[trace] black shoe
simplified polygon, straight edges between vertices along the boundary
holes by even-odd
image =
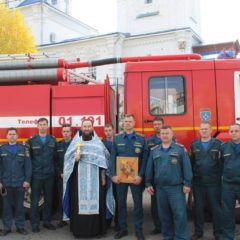
[[[150,232],[150,235],[156,235],[161,233],[161,230],[156,228],[154,229]]]
[[[37,233],[41,231],[40,230],[38,226],[34,226],[33,228],[32,226],[32,231],[33,233]]]
[[[114,231],[117,232],[121,231],[120,230],[120,227],[117,225],[114,226]]]
[[[136,232],[136,234],[137,240],[145,240],[145,238],[142,232]]]
[[[57,228],[61,228],[67,225],[67,222],[65,221],[61,221],[57,224]]]
[[[191,240],[198,240],[202,239],[203,236],[199,234],[195,234],[197,233],[193,234],[191,237]]]
[[[49,230],[56,230],[56,228],[53,224],[49,223],[45,223],[44,225],[43,223],[43,227],[48,229]]]
[[[114,237],[114,239],[119,239],[128,235],[128,231],[126,230],[120,230]]]
[[[10,232],[11,234],[11,230],[4,230],[1,232],[1,236],[5,236],[9,234]]]
[[[23,235],[27,235],[29,233],[23,228],[19,228],[15,231]]]

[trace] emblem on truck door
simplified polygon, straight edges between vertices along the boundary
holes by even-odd
[[[210,121],[211,119],[211,111],[209,110],[202,110],[201,112],[200,110],[200,115],[201,121]]]

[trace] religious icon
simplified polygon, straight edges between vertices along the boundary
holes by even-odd
[[[117,175],[120,179],[120,182],[125,183],[133,183],[134,178],[137,176],[138,176],[138,158],[136,157],[122,157],[118,156],[117,159]]]

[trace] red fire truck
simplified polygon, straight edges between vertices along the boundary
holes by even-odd
[[[5,143],[6,127],[18,127],[20,141],[24,141],[32,135],[37,133],[36,122],[39,117],[45,117],[49,119],[51,133],[61,139],[60,129],[62,124],[69,123],[76,128],[80,127],[83,119],[88,117],[93,118],[96,132],[103,137],[103,127],[105,123],[113,122],[114,126],[118,124],[117,112],[118,108],[116,93],[111,87],[107,76],[104,83],[99,84],[85,76],[76,73],[71,69],[109,64],[125,63],[124,80],[124,113],[133,113],[136,117],[136,131],[142,133],[147,137],[153,133],[152,120],[155,116],[162,116],[166,122],[173,127],[177,141],[189,147],[191,141],[198,137],[198,128],[201,121],[211,121],[213,128],[213,135],[221,140],[225,140],[229,137],[227,132],[229,124],[236,122],[240,123],[240,60],[236,59],[201,60],[199,55],[193,54],[186,54],[182,55],[160,56],[129,57],[105,59],[88,62],[82,62],[78,59],[71,62],[60,59],[37,59],[33,56],[0,56],[0,141]],[[89,81],[95,84],[82,84]]]
[[[105,59],[82,63],[79,59],[73,62],[69,62],[62,59],[35,59],[34,56],[29,56],[25,59],[13,56],[0,58],[0,134],[1,142],[5,142],[6,128],[11,126],[19,128],[20,141],[24,141],[36,132],[36,120],[43,116],[49,119],[51,127],[50,132],[58,138],[61,138],[60,129],[62,124],[69,123],[76,128],[80,126],[83,119],[89,117],[93,119],[97,133],[102,137],[104,124],[110,122],[117,124],[117,110],[116,94],[109,84],[108,77],[103,84],[84,84],[78,82],[87,81],[79,74],[75,73],[72,69],[106,64],[125,63],[124,82],[124,112],[136,114],[136,130],[142,133],[147,137],[152,134],[152,119],[156,116],[163,116],[165,121],[172,126],[178,142],[182,143],[188,147],[191,141],[197,137],[197,131],[201,120],[211,121],[214,129],[213,135],[225,141],[228,136],[226,132],[230,123],[240,122],[240,60],[201,60],[199,55],[193,54],[185,54],[185,55],[132,57]]]

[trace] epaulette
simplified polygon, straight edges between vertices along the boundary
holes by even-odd
[[[142,134],[138,132],[136,132],[136,135],[143,137],[144,137],[144,134]]]
[[[185,146],[179,143],[174,143],[177,145],[183,148],[185,148]]]
[[[195,143],[200,140],[198,139],[194,139],[196,140],[193,140],[191,144]]]
[[[157,148],[157,146],[158,148],[160,144],[155,145],[154,147],[150,148],[151,151]]]
[[[179,143],[175,143],[176,145],[184,149],[184,150],[187,154],[187,150],[184,145],[183,145]]]
[[[222,141],[220,139],[214,138],[213,139],[217,142],[222,143]]]
[[[115,134],[114,137],[117,136],[118,136],[124,133],[123,131],[120,132]]]
[[[223,145],[227,143],[228,142],[222,142],[221,146],[222,145]]]

